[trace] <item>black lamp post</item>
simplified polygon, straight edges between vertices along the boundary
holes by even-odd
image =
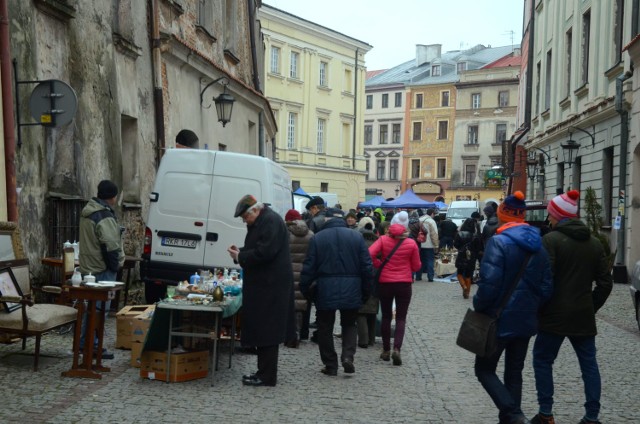
[[[205,86],[201,92],[200,97],[201,107],[204,99],[204,92],[212,85],[222,80],[226,80],[226,83],[221,83],[224,87],[224,91],[217,97],[213,97],[212,99],[216,107],[218,122],[222,122],[223,128],[231,119],[233,104],[235,101],[234,97],[226,92],[229,81],[226,77],[221,77],[212,81]],[[207,106],[202,108],[210,108],[211,104]]]
[[[527,170],[527,174],[530,180],[532,181],[536,178],[538,161],[533,157],[529,156],[527,159],[526,164]]]
[[[564,160],[568,165],[571,168],[577,156],[578,149],[580,148],[580,144],[572,139],[572,134],[573,133],[569,132],[569,140],[565,144],[561,144],[563,155]]]

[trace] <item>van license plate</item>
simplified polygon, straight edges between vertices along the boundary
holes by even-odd
[[[167,237],[163,237],[161,244],[164,246],[170,246],[175,247],[195,249],[197,244],[197,240],[190,240],[177,238]]]

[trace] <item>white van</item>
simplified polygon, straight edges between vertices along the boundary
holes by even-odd
[[[143,281],[175,284],[190,277],[196,270],[218,267],[235,267],[226,249],[231,245],[243,246],[247,229],[241,219],[233,217],[237,203],[245,194],[252,194],[262,203],[269,204],[272,209],[282,216],[292,207],[291,181],[288,172],[281,166],[266,158],[238,153],[191,149],[170,149],[164,154],[157,173],[153,191],[150,195],[150,209],[146,225],[145,240],[141,270]]]
[[[481,214],[484,206],[480,201],[476,200],[470,200],[466,201],[454,201],[449,205],[447,210],[446,217],[450,219],[459,227],[463,223],[465,219],[470,218],[473,212],[477,212]]]

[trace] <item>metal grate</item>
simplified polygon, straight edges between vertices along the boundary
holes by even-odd
[[[72,243],[79,240],[79,221],[81,212],[87,201],[81,198],[61,195],[50,195],[47,202],[48,218],[47,239],[49,243],[48,248],[48,256],[55,257],[61,257],[64,242],[68,241]]]

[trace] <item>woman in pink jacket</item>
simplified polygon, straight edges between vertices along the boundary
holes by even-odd
[[[418,247],[414,240],[408,238],[408,229],[401,224],[392,224],[389,228],[387,235],[381,236],[369,249],[374,268],[379,268],[397,244],[400,245],[383,268],[379,278],[379,296],[382,314],[381,331],[383,342],[383,351],[379,358],[388,362],[392,357],[394,365],[402,365],[400,353],[404,336],[406,317],[412,294],[413,273],[419,270],[421,266],[419,251]],[[396,306],[394,344],[393,354],[390,351],[390,346],[392,307],[394,300]]]

